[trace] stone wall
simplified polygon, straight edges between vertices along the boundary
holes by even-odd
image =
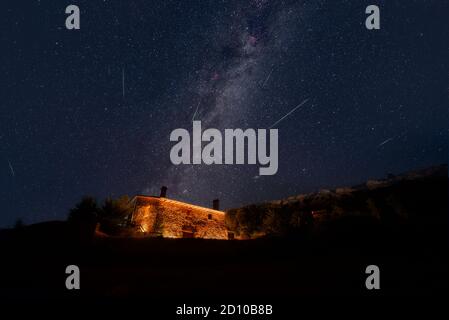
[[[165,198],[138,196],[133,199],[135,207],[133,217],[133,222],[138,226],[140,225],[147,235],[153,235],[162,234],[163,237],[172,238],[192,237],[196,238],[215,239],[227,239],[228,235],[224,220],[224,212],[185,203],[178,201]]]

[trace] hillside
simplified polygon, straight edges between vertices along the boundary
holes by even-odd
[[[447,165],[442,165],[419,170],[411,171],[397,176],[391,175],[384,179],[378,180],[370,180],[363,184],[351,187],[342,187],[331,190],[324,189],[318,192],[293,196],[286,199],[251,205],[227,211],[226,221],[229,228],[235,231],[240,238],[255,238],[268,235],[291,235],[326,227],[340,220],[368,221],[374,225],[382,225],[391,228],[405,226],[416,227],[423,231],[427,228],[436,228],[447,223],[448,169]]]

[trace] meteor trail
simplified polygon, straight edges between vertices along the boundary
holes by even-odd
[[[15,177],[15,172],[9,160],[8,161],[9,167],[11,171],[12,176]]]
[[[271,76],[271,75],[274,70],[274,69],[273,67],[265,80],[262,85],[262,87],[265,87],[265,85]]]
[[[198,103],[195,111],[192,118],[192,122],[193,122],[197,113],[201,100],[198,102]]]
[[[378,145],[378,147],[380,147],[393,140],[394,138],[395,137],[390,137],[392,138],[387,139]]]
[[[290,111],[277,121],[268,128],[270,129],[279,123],[284,119],[291,114],[296,110],[306,103],[309,99],[308,98],[306,99]]]

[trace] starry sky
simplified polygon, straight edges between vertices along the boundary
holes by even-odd
[[[98,1],[7,0],[2,2],[0,25],[1,48],[0,125],[0,227],[10,227],[19,217],[27,223],[66,218],[68,210],[84,195],[92,195],[100,200],[110,196],[145,194],[158,195],[160,186],[167,185],[169,197],[210,207],[213,198],[219,198],[223,209],[329,188],[358,184],[368,179],[448,162],[448,49],[447,2],[438,0],[420,1],[324,1],[286,0]],[[173,165],[170,161],[170,132],[178,127],[192,131],[192,119],[201,120],[204,128],[268,128],[307,99],[303,105],[276,124],[279,134],[279,170],[275,176],[258,176],[259,165]],[[370,31],[365,28],[365,7],[374,3],[380,7],[381,29]],[[81,11],[81,30],[67,30],[65,9],[68,4],[77,4]]]

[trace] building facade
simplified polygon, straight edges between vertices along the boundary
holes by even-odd
[[[129,223],[135,227],[136,233],[145,236],[161,236],[167,238],[193,238],[216,239],[228,239],[229,235],[225,223],[225,213],[219,210],[219,203],[217,199],[213,201],[213,208],[208,208],[166,198],[167,187],[161,187],[161,196],[135,196],[131,201],[134,210],[129,218]]]

